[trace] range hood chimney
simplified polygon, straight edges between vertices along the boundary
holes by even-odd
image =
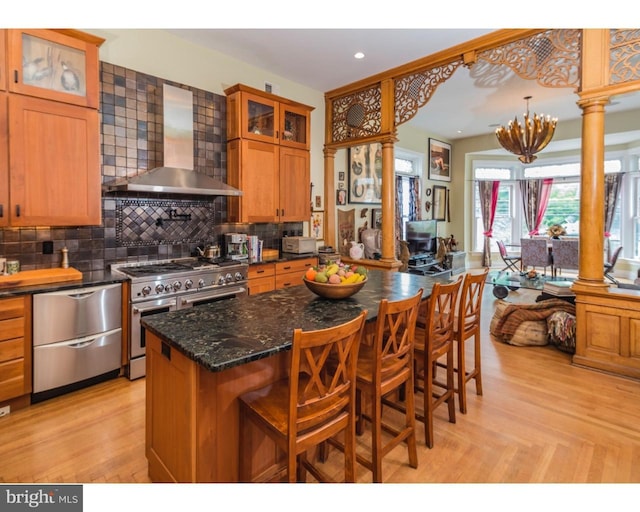
[[[198,172],[194,171],[193,134],[193,95],[191,91],[163,84],[164,165],[153,169],[143,174],[110,184],[105,184],[105,188],[110,191],[125,191],[218,196],[241,196],[242,192],[220,181]]]

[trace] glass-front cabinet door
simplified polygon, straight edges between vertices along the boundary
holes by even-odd
[[[279,114],[277,102],[255,95],[248,93],[242,93],[243,120],[242,135],[245,138],[274,143],[277,143],[278,132]]]
[[[98,108],[98,48],[96,44],[51,30],[9,29],[8,45],[9,55],[9,91],[94,108]]]
[[[281,122],[280,131],[280,138],[279,142],[281,145],[309,149],[310,122],[309,118],[310,114],[309,110],[290,105],[281,104],[280,109],[281,112],[280,117]]]

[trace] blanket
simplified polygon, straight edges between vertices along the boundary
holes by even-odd
[[[560,299],[550,299],[534,304],[512,304],[506,307],[501,318],[496,326],[496,332],[505,336],[512,336],[520,324],[524,321],[546,320],[549,316],[558,311],[563,311],[575,316],[575,305]]]

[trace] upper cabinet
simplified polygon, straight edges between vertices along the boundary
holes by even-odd
[[[310,149],[310,113],[314,108],[240,84],[238,84],[225,90],[227,97],[227,135],[228,139],[242,138],[302,149]]]
[[[8,34],[8,88],[12,92],[98,109],[99,104],[98,49],[103,40],[75,30],[23,29],[9,29]]]
[[[227,183],[243,191],[242,197],[228,197],[228,218],[230,222],[254,222],[259,223],[282,222],[304,222],[310,219],[310,166],[309,149],[310,133],[309,126],[311,107],[241,85],[237,85],[225,90],[227,97]]]
[[[0,31],[0,227],[100,225],[101,221],[101,184],[100,161],[98,47],[103,40],[76,30],[50,30],[9,29]]]

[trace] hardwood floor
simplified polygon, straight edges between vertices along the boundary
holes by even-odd
[[[467,415],[457,414],[456,425],[446,422],[446,408],[437,409],[435,424],[435,446],[431,450],[425,447],[422,426],[418,426],[419,468],[414,470],[408,466],[405,447],[399,446],[384,459],[383,473],[385,482],[515,482],[640,482],[640,383],[571,365],[571,356],[551,347],[515,347],[492,341],[487,333],[495,301],[489,285],[485,290],[483,306],[483,397],[476,396],[473,384],[469,385]],[[41,403],[0,418],[0,482],[38,483],[149,482],[144,447],[144,379],[131,382],[121,378]],[[339,475],[342,456],[334,449],[324,468]],[[510,301],[532,301],[536,292],[524,290],[509,293]],[[371,473],[358,466],[358,482],[371,482]],[[359,439],[360,449],[364,449],[368,440],[366,435]]]

